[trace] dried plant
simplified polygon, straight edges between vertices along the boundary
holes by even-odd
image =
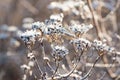
[[[38,1],[30,0],[22,0],[16,1],[14,0],[9,2],[15,2],[15,10],[11,10],[12,12],[8,15],[9,11],[7,13],[8,17],[3,14],[4,12],[0,10],[2,12],[2,16],[3,20],[8,21],[8,24],[14,24],[14,25],[22,23],[20,27],[16,26],[0,25],[0,69],[4,69],[0,71],[0,80],[14,80],[14,79],[19,80],[119,80],[120,78],[120,61],[119,63],[120,57],[119,58],[120,53],[119,51],[120,43],[119,45],[120,40],[119,31],[120,30],[119,26],[120,0],[53,0],[55,1],[49,0],[50,1],[44,0],[36,0]],[[13,72],[9,69],[14,68],[16,69]],[[8,18],[12,17],[12,19],[7,20],[4,16]],[[5,72],[12,72],[10,79],[9,78],[10,73]],[[12,74],[17,70],[18,74]],[[8,68],[9,63],[12,67]],[[45,5],[47,9],[44,10]],[[23,19],[23,18],[24,16],[28,17]],[[4,62],[8,64],[8,65],[5,65]],[[32,16],[31,18],[27,16]],[[23,20],[20,22],[22,18]],[[1,10],[1,5],[0,8]]]
[[[50,16],[50,19],[45,20],[45,22],[36,22],[32,23],[32,27],[31,30],[28,30],[22,33],[21,38],[25,43],[28,50],[27,56],[29,61],[27,64],[24,64],[20,67],[24,69],[25,73],[23,77],[23,80],[27,80],[27,76],[31,76],[33,75],[35,79],[41,80],[51,80],[74,79],[78,79],[83,80],[87,79],[90,75],[97,61],[104,55],[107,55],[104,53],[109,53],[113,54],[115,53],[115,49],[110,47],[105,43],[101,43],[103,42],[98,40],[91,41],[86,39],[81,36],[86,33],[91,29],[93,28],[92,24],[86,24],[82,23],[81,25],[73,24],[69,26],[65,27],[64,26],[62,23],[63,19],[63,15],[62,13],[60,14],[55,14]],[[75,70],[79,72],[77,68],[81,60],[81,57],[85,54],[91,50],[93,52],[98,51],[95,53],[98,53],[98,56],[94,62],[92,67],[90,69],[84,76],[77,74],[75,74]],[[52,71],[51,76],[46,72],[48,71],[44,71],[39,64],[39,62],[36,57],[37,57],[34,52],[34,50],[33,48],[37,40],[40,43],[42,47],[42,57],[43,63],[45,62],[51,70],[49,71]],[[73,65],[68,68],[72,67],[71,69],[67,70],[67,67],[62,67],[66,65],[61,62],[64,61],[64,57],[66,60],[66,56],[70,54],[74,54],[75,55],[74,58],[76,60],[72,63],[72,61],[68,61]],[[44,52],[46,52],[44,48],[45,48],[43,41],[45,40],[50,43],[52,51],[51,54],[52,58],[47,57],[49,56]],[[74,46],[75,53],[70,53],[68,48],[64,46],[65,41],[66,40],[69,42],[66,44],[72,44],[73,48]],[[40,73],[39,77],[36,75],[35,74],[33,71],[34,64],[35,64],[38,66],[38,70],[36,70]],[[54,69],[50,63],[54,64],[56,66]],[[64,70],[68,72],[66,73],[67,72],[62,73],[61,70]],[[70,39],[65,39],[68,37],[66,36],[71,37]],[[43,65],[43,67],[47,67],[45,66]],[[81,70],[80,72],[83,74]],[[64,37],[65,36],[67,37]],[[54,60],[51,60],[52,59]]]

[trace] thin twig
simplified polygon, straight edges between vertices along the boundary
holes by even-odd
[[[69,77],[75,70],[78,65],[78,63],[80,62],[81,58],[82,54],[83,56],[84,50],[82,50],[81,54],[80,54],[76,64],[72,70],[66,75],[63,77],[65,78]]]
[[[96,64],[95,67],[103,68],[108,67],[110,68],[111,66],[112,65],[112,67],[116,67],[120,65],[119,64]],[[86,63],[86,66],[92,66],[94,64],[90,63]]]
[[[43,74],[42,70],[41,69],[37,60],[35,56],[35,61],[38,68],[41,74]]]
[[[102,76],[101,75],[100,79],[97,80],[103,80],[104,77],[106,73],[105,71]]]
[[[57,66],[53,75],[52,74],[52,79],[54,79],[54,77],[56,74],[58,70],[60,64],[61,63],[57,62]]]
[[[52,72],[56,72],[55,71],[52,67],[48,61],[47,63],[48,67],[50,68]]]
[[[47,56],[45,54],[45,52],[43,42],[41,42],[42,50],[43,57]]]
[[[90,74],[92,71],[92,70],[97,62],[101,57],[102,56],[103,56],[103,54],[97,57],[93,65],[88,72],[81,80],[83,80],[87,78]]]

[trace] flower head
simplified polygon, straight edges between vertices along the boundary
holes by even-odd
[[[54,46],[53,49],[53,55],[55,58],[59,58],[59,59],[64,57],[64,56],[68,54],[69,50],[68,52],[68,48],[67,50],[64,46]]]
[[[80,38],[72,40],[69,42],[72,43],[74,46],[76,50],[77,51],[87,49],[89,47],[91,47],[91,42],[83,38]]]
[[[92,24],[87,25],[83,24],[79,25],[80,24],[72,24],[74,25],[70,26],[70,30],[71,28],[72,32],[77,33],[81,33],[82,34],[87,32],[92,28],[93,28]]]
[[[29,42],[30,41],[35,42],[36,41],[36,37],[41,35],[41,33],[36,31],[37,30],[28,30],[30,31],[27,30],[26,32],[22,33],[21,38],[24,42]]]
[[[107,52],[112,53],[116,50],[112,47],[111,47],[104,43],[101,42],[103,41],[95,40],[93,42],[93,46],[96,50],[101,52],[106,51]]]

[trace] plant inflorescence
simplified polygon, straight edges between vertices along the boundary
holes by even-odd
[[[83,34],[87,33],[89,30],[93,28],[93,25],[91,24],[83,24],[85,23],[79,24],[74,24],[74,22],[71,23],[73,24],[66,26],[68,27],[64,27],[63,22],[64,15],[61,13],[59,14],[57,14],[51,15],[49,19],[45,20],[45,22],[35,22],[31,24],[32,26],[31,30],[28,30],[24,32],[21,34],[21,38],[25,43],[25,44],[28,49],[27,58],[28,58],[28,62],[27,64],[23,64],[21,67],[24,71],[24,73],[23,80],[25,80],[30,76],[34,76],[35,79],[40,80],[49,80],[74,79],[85,80],[91,74],[92,70],[96,63],[100,58],[102,56],[106,53],[115,53],[115,49],[109,46],[101,41],[97,40],[93,40],[93,41],[87,39],[83,37]],[[83,54],[85,54],[90,51],[90,50],[99,52],[98,53],[98,56],[94,62],[93,66],[90,69],[86,74],[82,76],[81,74],[76,73],[76,71],[83,73],[76,68],[78,67],[81,60]],[[37,41],[42,47],[42,52],[40,52],[41,56],[42,56],[43,64],[47,64],[47,65],[50,69],[51,74],[50,75],[47,71],[43,70],[47,68],[46,67],[45,65],[41,65],[38,60],[33,48]],[[52,50],[51,54],[49,54],[53,57],[49,57],[48,54],[46,54],[45,48],[44,41],[46,41],[49,43]],[[76,55],[74,56],[73,56],[75,60],[72,62],[72,59],[71,61],[67,61],[67,63],[69,62],[73,64],[72,65],[68,65],[68,68],[65,63],[61,63],[66,61],[63,60],[67,59],[67,57],[73,57],[71,56],[69,55]],[[76,52],[72,53],[70,51],[65,44],[66,42],[64,41],[67,41],[67,44],[71,45],[75,51]],[[35,63],[38,68],[37,72],[40,73],[39,76],[35,74],[34,69],[35,65]],[[55,65],[55,67],[52,66]],[[43,66],[44,68],[44,69],[42,68]],[[62,69],[63,71],[63,72],[61,71]],[[68,38],[69,37],[71,38]]]

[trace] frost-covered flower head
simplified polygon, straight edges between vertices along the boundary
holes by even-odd
[[[63,26],[62,28],[62,23],[64,15],[61,13],[59,14],[55,14],[50,16],[50,19],[45,20],[45,22],[40,22],[38,21],[31,24],[32,25],[32,29],[34,30],[28,31],[27,31],[23,34],[21,35],[23,36],[28,35],[26,36],[31,36],[29,35],[33,36],[35,34],[36,34],[35,30],[40,30],[43,34],[47,35],[45,34],[50,35],[54,33],[63,33],[64,31]],[[24,34],[25,34],[25,35],[24,35]]]
[[[55,46],[52,46],[53,52],[53,56],[56,58],[61,59],[62,58],[69,53],[68,49],[63,46],[57,46],[59,45]]]
[[[25,43],[26,41],[26,43],[30,41],[35,42],[36,38],[36,37],[41,35],[41,33],[36,31],[37,30],[30,30],[28,31],[27,29],[27,31],[21,34],[21,38]]]
[[[74,39],[69,42],[74,45],[76,51],[87,49],[89,47],[91,47],[91,42],[83,38],[77,38],[79,39]]]
[[[45,25],[46,25],[44,29],[44,34],[50,35],[54,33],[58,33],[62,32],[62,23],[63,17],[64,17],[62,13],[60,14],[55,14],[50,16],[50,19],[49,19],[45,21]]]
[[[67,32],[68,32],[62,25],[62,21],[64,16],[63,16],[62,12],[61,14],[57,14],[53,15],[50,16],[50,20],[46,20],[45,22],[46,26],[44,30],[44,34],[50,35],[56,33],[59,35],[59,34],[63,34]]]
[[[101,52],[105,51],[111,53],[112,53],[116,50],[112,47],[109,47],[107,44],[103,43],[101,42],[103,41],[95,40],[93,42],[93,46],[96,50]]]
[[[74,25],[70,26],[70,30],[71,28],[72,32],[77,33],[81,33],[82,34],[87,32],[92,28],[93,28],[92,24],[87,25],[83,24],[79,25],[80,24],[72,24]]]
[[[54,14],[50,16],[50,19],[45,20],[45,24],[46,26],[49,25],[59,25],[57,26],[62,25],[63,17],[64,17],[63,13],[59,13],[61,14]]]
[[[105,44],[103,44],[102,41],[96,40],[93,41],[93,46],[94,46],[96,50],[101,51],[103,51],[105,46],[107,45]]]
[[[44,22],[40,22],[38,21],[33,23],[32,24],[32,29],[40,29],[43,33],[45,26]]]

